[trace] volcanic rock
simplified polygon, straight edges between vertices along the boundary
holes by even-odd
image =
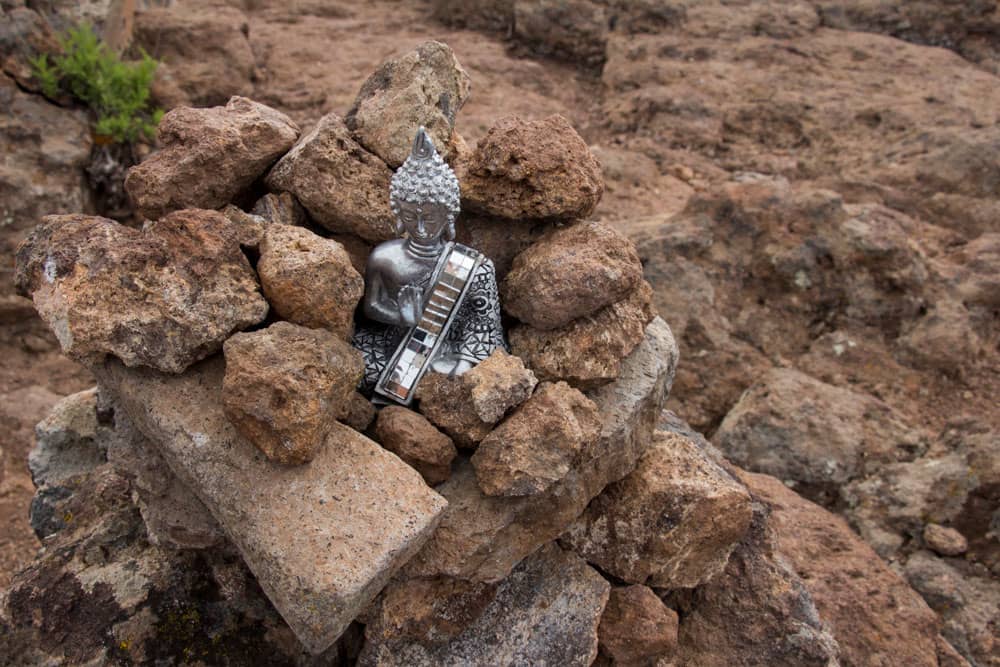
[[[254,273],[240,249],[232,224],[221,214],[213,211],[189,210],[173,213],[140,231],[104,218],[79,215],[49,216],[18,248],[16,284],[21,293],[31,296],[40,315],[53,330],[67,356],[87,364],[100,364],[106,355],[114,355],[130,366],[146,366],[175,374],[221,348],[223,341],[233,332],[264,320],[268,305],[260,293]]]
[[[264,294],[277,314],[284,319],[306,327],[328,329],[348,341],[353,331],[355,310],[364,293],[364,280],[353,267],[350,256],[341,244],[333,240],[320,237],[304,228],[272,223],[265,229],[260,246],[260,257],[257,268]]]
[[[272,463],[239,434],[224,415],[221,399],[224,369],[217,359],[196,366],[180,377],[126,369],[114,361],[98,370],[99,379],[131,416],[139,430],[156,445],[174,474],[204,502],[253,572],[262,589],[307,649],[314,654],[326,650],[432,533],[445,504],[408,465],[352,429],[335,422],[311,464],[292,468]]]
[[[225,414],[240,434],[259,448],[271,460],[286,464],[299,464],[312,460],[325,442],[335,420],[348,416],[354,391],[363,373],[362,354],[337,335],[323,330],[311,329],[286,322],[278,322],[265,329],[231,336],[224,344],[226,367],[222,398]]]
[[[402,406],[386,406],[379,412],[375,427],[375,433],[379,442],[383,447],[399,456],[403,461],[418,471],[430,486],[435,486],[447,480],[451,474],[451,463],[457,454],[455,447],[450,438],[439,431],[423,416]]]
[[[456,116],[470,94],[470,78],[447,45],[436,41],[427,41],[408,53],[385,62],[365,81],[353,106],[344,119],[347,126],[362,145],[393,168],[398,168],[410,154],[416,129],[424,126],[442,157],[448,159],[451,155],[450,147]]]
[[[978,357],[984,344],[976,332],[967,309],[957,301],[941,300],[930,312],[913,324],[905,334],[897,340],[902,357],[915,368],[936,370],[941,372],[956,374],[964,366]]]
[[[427,545],[405,568],[408,576],[432,576],[445,575],[475,581],[497,581],[507,576],[515,565],[541,545],[559,536],[609,482],[620,479],[630,472],[648,445],[671,384],[677,361],[676,345],[669,328],[661,319],[654,319],[647,328],[645,339],[626,360],[619,380],[589,394],[598,408],[602,428],[599,438],[581,451],[567,475],[544,493],[523,497],[493,497],[485,495],[479,487],[472,466],[466,462],[458,463],[450,480],[436,489],[450,502],[439,528]]]
[[[526,121],[516,117],[500,119],[479,142],[472,154],[457,160],[454,166],[461,185],[463,207],[473,212],[516,220],[525,218],[566,220],[587,217],[598,204],[604,189],[600,166],[584,142],[564,117],[555,115],[541,120]]]
[[[510,409],[520,404],[529,397],[537,382],[532,372],[526,368],[520,358],[498,349],[489,357],[464,374],[454,377],[432,372],[422,379],[418,389],[420,411],[436,425],[453,437],[459,446],[474,447]]]
[[[607,487],[588,507],[562,538],[563,544],[603,570],[627,582],[663,588],[691,588],[709,581],[724,569],[730,554],[746,533],[751,517],[750,497],[742,486],[710,459],[693,440],[671,433],[659,432],[630,475]]]
[[[0,8],[0,14],[4,19],[0,24],[0,69],[16,80],[19,85],[29,91],[36,92],[41,89],[32,65],[33,60],[42,55],[50,56],[59,53],[61,49],[55,32],[47,21],[34,10],[27,7],[14,7],[7,10]]]
[[[668,608],[649,587],[638,585],[612,588],[607,605],[601,618],[599,629],[599,647],[601,655],[612,660],[614,665],[641,665],[661,659],[670,660],[677,647],[678,616],[674,610]]]
[[[471,459],[479,486],[488,496],[527,496],[542,493],[565,477],[583,449],[593,445],[601,431],[597,406],[580,392],[563,382],[540,384],[532,396],[483,439]]]
[[[167,113],[158,126],[157,141],[161,148],[139,165],[129,170],[125,186],[138,214],[149,219],[157,219],[172,211],[187,208],[219,209],[247,188],[293,145],[299,134],[299,127],[282,113],[243,97],[234,97],[223,107],[201,108],[179,107]]]
[[[348,414],[340,420],[358,432],[365,432],[371,424],[376,419],[376,410],[373,404],[359,392],[355,391],[352,395],[349,401],[349,409]]]
[[[928,523],[923,530],[923,539],[928,548],[941,556],[958,556],[964,553],[968,547],[967,541],[963,535],[955,529],[934,523]]]
[[[456,225],[456,241],[473,248],[490,258],[493,262],[497,280],[501,282],[510,270],[515,257],[538,239],[551,225],[547,223],[533,220],[508,220],[463,214],[459,216]]]
[[[279,161],[267,176],[266,183],[271,191],[289,191],[304,207],[315,222],[333,232],[351,233],[371,242],[379,242],[395,238],[394,220],[387,196],[392,172],[381,159],[366,150],[353,139],[343,120],[335,114],[328,114]]]
[[[535,328],[546,330],[561,327],[575,319],[589,315],[606,306],[626,298],[639,284],[642,278],[642,267],[633,245],[626,237],[604,224],[595,222],[580,222],[570,226],[553,229],[515,258],[512,268],[501,286],[502,304],[507,312]]]
[[[305,211],[295,198],[289,193],[282,193],[267,193],[255,202],[250,213],[264,219],[267,223],[294,226],[304,226],[308,223]]]
[[[33,483],[37,487],[55,485],[64,479],[92,469],[106,461],[106,450],[98,438],[97,389],[93,388],[62,398],[35,428],[36,443],[27,457]]]
[[[609,22],[609,17],[602,2],[594,2],[590,0],[544,0],[540,2],[514,2],[514,15],[513,26],[516,39],[538,54],[565,60],[591,67],[600,67],[605,58],[605,45]]]
[[[645,327],[656,314],[652,302],[652,288],[643,280],[636,289],[625,299],[600,309],[594,314],[576,319],[561,327],[551,330],[540,330],[528,325],[515,326],[509,333],[511,348],[514,354],[523,359],[542,381],[564,380],[574,387],[584,390],[592,389],[615,380],[620,372],[622,361],[643,338]]]
[[[412,666],[509,664],[590,665],[597,655],[597,631],[610,586],[600,575],[577,557],[550,543],[522,562],[507,578],[495,585],[465,584],[444,578],[429,580],[412,580],[392,585],[385,594],[374,620],[366,628],[366,644],[358,665],[403,665]]]

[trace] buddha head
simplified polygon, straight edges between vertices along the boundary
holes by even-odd
[[[458,181],[453,171],[442,159],[424,128],[420,127],[416,135],[410,155],[392,177],[390,189],[390,206],[396,218],[396,229],[398,234],[405,234],[412,240],[421,243],[430,243],[439,240],[444,235],[449,241],[455,237],[454,223],[460,210],[460,191]]]

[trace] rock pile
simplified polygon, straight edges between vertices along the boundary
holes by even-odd
[[[18,249],[17,282],[70,355],[93,368],[99,387],[65,400],[41,427],[32,465],[39,491],[31,515],[46,548],[0,599],[0,653],[34,662],[153,662],[179,657],[208,663],[513,664],[855,664],[904,656],[905,664],[932,665],[953,657],[933,611],[840,522],[768,477],[745,474],[664,409],[679,358],[674,337],[656,313],[635,246],[608,224],[585,221],[604,191],[597,160],[564,119],[502,119],[472,151],[454,130],[454,118],[468,93],[468,77],[445,45],[430,43],[383,67],[366,83],[346,120],[330,113],[305,135],[282,113],[238,97],[222,108],[174,110],[163,121],[162,150],[134,169],[126,185],[148,220],[141,230],[83,215],[48,217]],[[481,249],[503,266],[502,303],[509,320],[513,355],[500,352],[461,377],[426,376],[414,407],[375,410],[355,391],[361,362],[347,343],[363,285],[357,269],[370,244],[393,236],[387,181],[399,158],[399,132],[420,123],[445,136],[469,213],[458,226],[497,239],[520,224],[531,233]],[[941,549],[957,548],[941,533],[926,538]],[[893,625],[899,608],[907,614],[907,633]]]

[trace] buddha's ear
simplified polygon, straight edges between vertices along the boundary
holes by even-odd
[[[456,238],[456,233],[455,222],[453,218],[449,222],[445,234],[447,241],[452,241]]]
[[[400,218],[397,217],[395,220],[395,229],[397,236],[403,236],[404,230],[404,226]]]

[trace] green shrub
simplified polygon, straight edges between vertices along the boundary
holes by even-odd
[[[145,53],[138,62],[124,62],[100,40],[89,25],[83,24],[67,31],[59,40],[64,53],[53,57],[51,64],[45,53],[32,61],[34,73],[40,83],[43,93],[54,98],[62,92],[67,92],[87,105],[96,115],[95,134],[106,136],[119,143],[133,143],[142,136],[152,138],[163,112],[150,106],[150,90],[158,62]]]

